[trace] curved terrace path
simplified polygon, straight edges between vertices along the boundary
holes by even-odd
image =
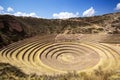
[[[25,41],[20,41],[22,42],[12,44],[0,50],[0,62],[10,63],[11,64],[18,67],[19,68],[23,71],[28,74],[33,73],[35,73],[39,75],[44,74],[52,75],[53,74],[59,74],[66,73],[72,71],[80,72],[85,71],[94,71],[92,70],[99,68],[97,67],[102,67],[103,70],[116,69],[120,67],[119,60],[120,62],[120,46],[113,45],[104,43],[100,43],[86,42],[83,43],[75,41],[70,42],[70,41],[55,42],[52,38],[51,36],[47,37],[41,38],[36,38]]]

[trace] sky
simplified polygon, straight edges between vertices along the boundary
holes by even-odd
[[[47,19],[56,18],[54,19],[58,18],[61,19],[75,17],[87,17],[91,16],[107,14],[107,13],[120,12],[120,0],[0,0],[0,14],[8,14],[18,16],[25,16],[29,17],[29,16],[33,17],[44,18],[49,18]]]

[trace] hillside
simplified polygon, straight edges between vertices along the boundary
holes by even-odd
[[[105,15],[90,17],[81,17],[77,18],[63,19],[65,20],[59,19],[43,19],[39,18],[25,17],[19,17],[8,15],[0,15],[0,47],[2,47],[11,43],[21,40],[25,38],[30,37],[37,35],[55,34],[119,34],[120,32],[120,14],[119,12],[117,13],[105,14]]]
[[[81,80],[79,79],[86,80],[119,80],[120,78],[120,23],[120,13],[110,13],[112,14],[107,14],[99,16],[89,17],[82,17],[66,19],[47,19],[28,17],[18,17],[10,15],[0,15],[0,80]]]

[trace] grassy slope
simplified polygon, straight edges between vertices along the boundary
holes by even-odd
[[[39,76],[35,74],[25,75],[27,74],[25,74],[20,70],[14,66],[11,65],[6,63],[0,63],[0,80],[119,80],[120,78],[120,73],[110,70],[105,72],[100,68],[97,70],[96,70],[92,73],[88,74],[84,72],[83,72],[79,74],[74,73],[76,72],[70,73],[69,73],[62,75],[57,75],[53,76],[43,75]]]
[[[31,37],[36,35],[55,34],[63,33],[67,30],[69,31],[66,33],[74,33],[91,34],[101,33],[114,34],[119,34],[120,32],[119,27],[120,29],[120,13],[116,13],[114,14],[109,14],[101,16],[90,17],[86,18],[73,18],[65,20],[61,20],[57,19],[55,20],[49,19],[51,20],[45,19],[34,18],[28,17],[18,17],[5,15],[1,15],[0,18],[0,47],[7,45],[16,41],[18,41],[28,37]],[[108,78],[111,78],[111,80],[119,79],[118,78],[120,74],[117,73],[113,71],[108,72],[104,72],[101,70],[96,71],[90,75],[86,74],[87,73],[82,73],[78,75],[73,73],[67,74],[66,75],[54,76],[55,77],[50,76],[42,75],[44,76],[30,75],[26,75],[16,68],[8,64],[1,63],[0,66],[0,79],[4,80],[9,79],[18,79],[22,78],[27,79],[32,79],[36,80],[36,78],[46,80],[75,80],[76,78],[79,80],[79,79],[84,80],[108,80]],[[13,26],[18,27],[17,29],[12,27]],[[20,32],[20,26],[22,30]],[[10,25],[13,24],[15,24],[14,25]],[[18,23],[16,24],[13,23]],[[21,74],[16,74],[19,73]],[[114,77],[115,74],[115,79]],[[92,78],[91,76],[92,74]],[[6,67],[7,66],[9,67]]]
[[[6,15],[0,15],[0,45],[1,47],[5,45],[7,45],[13,42],[18,41],[27,37],[29,37],[34,36],[40,34],[38,35],[53,34],[65,33],[69,34],[71,33],[73,34],[77,33],[84,34],[94,34],[98,33],[107,34],[119,34],[120,32],[120,26],[119,28],[120,22],[120,13],[115,13],[111,14],[108,14],[100,16],[89,17],[79,18],[72,18],[63,20],[57,19],[44,19],[28,17],[18,17]]]

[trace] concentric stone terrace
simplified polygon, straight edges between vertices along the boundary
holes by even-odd
[[[87,42],[85,43],[77,42],[71,41],[73,42],[55,42],[54,39],[53,40],[51,36],[49,36],[50,38],[47,37],[37,38],[26,40],[16,43],[10,45],[0,51],[0,61],[2,62],[9,63],[15,66],[16,66],[28,74],[30,73],[43,74],[60,74],[65,73],[69,71],[75,71],[79,73],[79,72],[84,71],[92,71],[100,66],[105,70],[112,69],[116,69],[120,67],[119,63],[120,59],[120,47],[114,45],[102,43],[93,43]]]

